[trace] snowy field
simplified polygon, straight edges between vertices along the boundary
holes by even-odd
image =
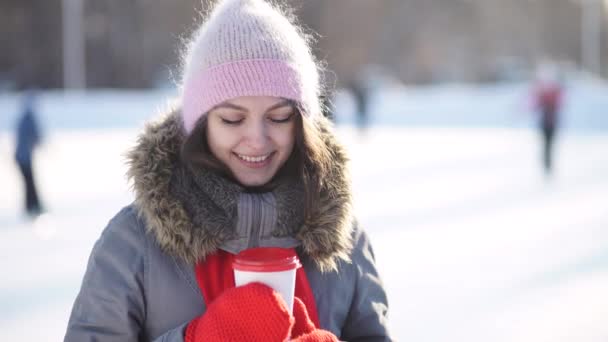
[[[565,126],[556,146],[556,173],[547,179],[540,170],[539,140],[530,119],[514,113],[521,105],[521,88],[471,90],[459,88],[408,92],[401,117],[396,113],[395,91],[383,98],[384,107],[375,107],[379,122],[363,138],[349,125],[338,126],[338,133],[351,152],[357,216],[371,236],[379,268],[389,296],[392,332],[398,341],[484,341],[585,342],[608,341],[608,145],[608,87],[591,85],[592,91],[581,91],[570,99]],[[162,103],[162,93],[99,93],[65,96],[47,93],[40,101],[48,132],[45,146],[38,152],[38,174],[41,194],[49,213],[30,223],[20,215],[20,183],[12,162],[12,136],[8,130],[17,101],[13,96],[0,96],[0,290],[0,341],[61,341],[74,297],[77,292],[90,249],[111,216],[132,200],[125,178],[124,151],[132,145],[138,128],[149,112]],[[338,122],[349,122],[347,100],[343,99]],[[460,114],[440,117],[441,108],[452,108]]]

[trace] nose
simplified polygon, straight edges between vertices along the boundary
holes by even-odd
[[[247,126],[246,135],[246,143],[252,150],[256,151],[260,151],[262,152],[265,148],[268,140],[267,129],[263,122],[254,122]]]

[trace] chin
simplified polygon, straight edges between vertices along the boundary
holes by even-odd
[[[246,187],[257,187],[262,186],[268,183],[272,178],[266,179],[267,178],[259,179],[243,179],[237,178],[240,184]]]

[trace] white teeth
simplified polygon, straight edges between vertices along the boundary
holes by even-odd
[[[238,157],[243,160],[249,162],[254,162],[258,163],[263,161],[267,159],[270,155],[271,154],[266,154],[268,155],[253,157],[255,156],[247,156],[245,155],[237,154]]]

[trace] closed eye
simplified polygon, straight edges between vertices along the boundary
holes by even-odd
[[[283,118],[270,118],[270,120],[274,123],[286,123],[292,120],[294,114],[292,113],[290,113],[287,117]]]
[[[234,120],[230,120],[223,118],[221,118],[221,120],[224,124],[233,125],[237,125],[243,121],[243,119]]]

